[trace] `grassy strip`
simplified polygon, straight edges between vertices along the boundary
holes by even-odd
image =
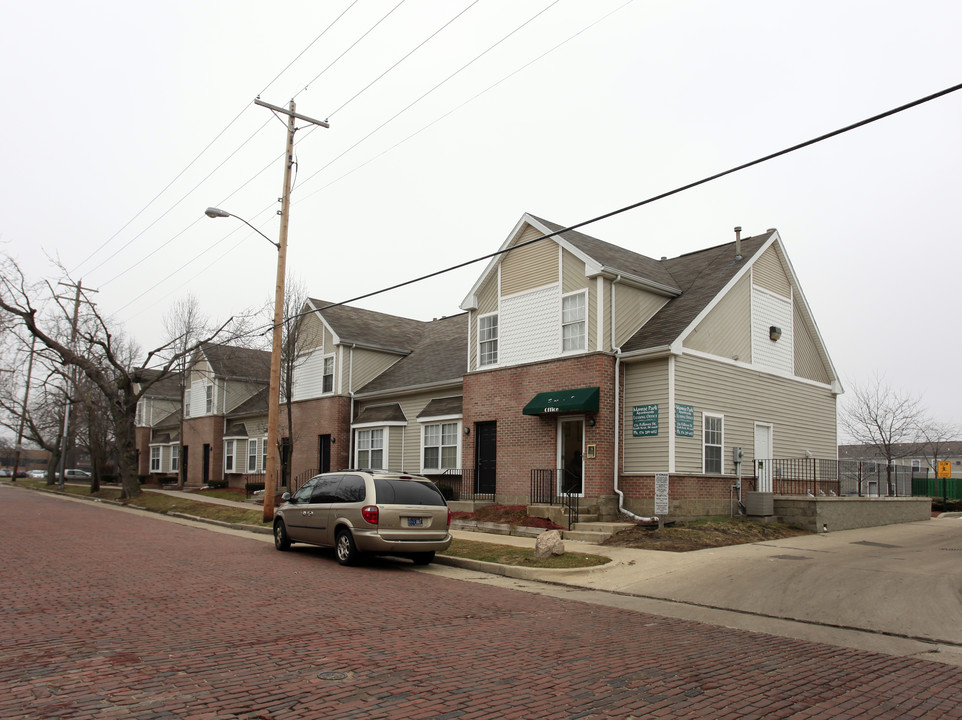
[[[609,558],[591,554],[567,552],[560,556],[553,556],[543,560],[535,559],[531,548],[455,539],[447,550],[439,554],[499,564],[533,568],[556,569],[593,567],[609,563]]]

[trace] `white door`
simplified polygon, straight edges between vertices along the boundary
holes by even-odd
[[[756,423],[754,427],[754,455],[758,480],[758,492],[773,492],[771,470],[773,451],[773,428],[771,424]]]

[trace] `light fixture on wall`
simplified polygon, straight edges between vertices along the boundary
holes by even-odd
[[[466,436],[470,434],[470,428],[468,427],[464,427],[463,431]]]
[[[781,329],[776,326],[770,326],[769,332],[770,334],[770,339],[773,341],[777,341],[781,337],[782,333]]]
[[[596,424],[596,419],[593,417],[589,417],[587,420],[587,425],[590,427],[594,427]]]

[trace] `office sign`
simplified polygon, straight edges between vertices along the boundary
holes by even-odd
[[[633,437],[658,436],[658,404],[647,404],[649,405],[633,406],[632,410],[633,432]]]
[[[693,405],[675,404],[675,435],[679,437],[694,437],[694,410]]]

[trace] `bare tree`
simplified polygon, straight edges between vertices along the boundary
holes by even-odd
[[[118,468],[123,495],[128,498],[136,497],[141,492],[137,475],[134,423],[138,401],[153,384],[171,373],[184,354],[173,349],[169,342],[147,352],[139,367],[154,367],[158,372],[150,378],[140,381],[125,350],[126,346],[92,304],[88,304],[89,320],[76,330],[79,342],[64,342],[62,335],[54,331],[58,322],[72,315],[73,308],[63,304],[49,283],[46,288],[55,317],[42,316],[33,299],[42,294],[38,287],[29,285],[17,263],[9,256],[0,258],[0,310],[8,322],[12,319],[28,334],[36,338],[48,354],[69,372],[79,372],[102,393],[116,445]],[[214,340],[219,333],[231,324],[230,320],[209,337],[187,348],[187,354],[192,354],[201,342]],[[86,353],[83,348],[93,348],[96,352]]]
[[[921,454],[929,467],[934,473],[937,469],[939,460],[946,460],[951,451],[950,444],[955,445],[962,436],[962,429],[957,425],[933,419],[928,419],[921,424],[919,428]]]
[[[892,495],[892,467],[895,460],[918,453],[919,429],[925,419],[920,398],[892,388],[885,382],[884,377],[877,375],[871,385],[855,385],[849,402],[841,414],[841,424],[853,441],[874,449],[878,455],[885,458],[887,467],[888,491]]]

